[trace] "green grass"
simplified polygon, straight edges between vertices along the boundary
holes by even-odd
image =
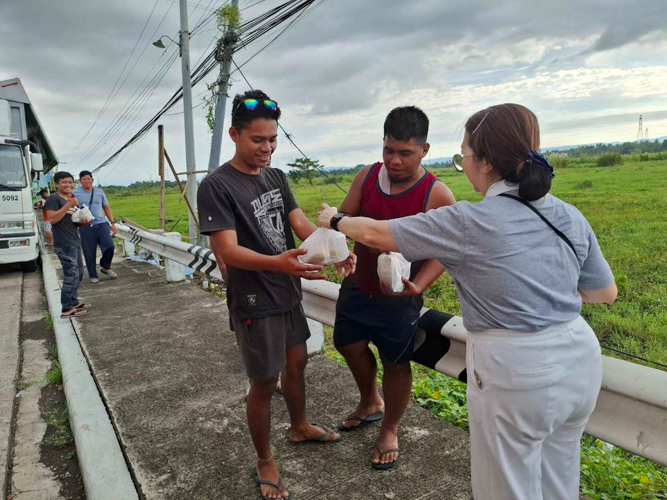
[[[41,313],[41,315],[44,319],[45,329],[46,327],[47,331],[52,332],[54,331],[54,327],[53,320],[49,312],[45,311]]]
[[[55,385],[62,385],[63,381],[62,371],[62,367],[58,357],[57,347],[52,347],[49,352],[49,357],[52,361],[52,365],[44,377],[45,381],[50,384]]]
[[[45,438],[43,442],[45,445],[58,447],[61,446],[66,446],[74,442],[73,436],[71,432],[69,420],[69,413],[66,408],[60,415],[55,414],[45,421],[47,425],[47,432],[52,429],[53,433]]]

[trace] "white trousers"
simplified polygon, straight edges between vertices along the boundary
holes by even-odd
[[[470,334],[467,343],[467,397],[470,427],[473,495],[476,500],[575,500],[579,499],[580,443],[586,423],[595,406],[601,385],[602,371],[600,346],[594,332],[581,316],[574,320],[534,334],[526,334],[505,330],[493,330]]]

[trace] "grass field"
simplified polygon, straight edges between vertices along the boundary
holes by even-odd
[[[552,193],[579,208],[591,223],[604,254],[612,267],[619,289],[619,298],[614,305],[584,306],[583,314],[596,332],[602,343],[667,365],[667,161],[631,162],[627,161],[623,166],[599,168],[592,164],[557,170]],[[594,500],[656,499],[667,498],[667,469],[617,448],[612,448],[590,436],[585,436],[582,445],[581,491]],[[467,408],[465,402],[465,385],[437,372],[414,365],[413,397],[415,402],[459,427],[467,428]],[[151,229],[158,226],[158,194],[154,192],[139,196],[109,197],[116,217],[125,216]],[[338,207],[345,194],[337,187],[318,179],[312,187],[305,180],[293,187],[298,201],[308,216],[314,220],[320,205],[323,201]],[[425,294],[426,306],[455,314],[461,312],[452,279],[444,274]],[[473,192],[464,176],[452,170],[442,170],[433,172],[451,188],[458,200],[480,201],[482,196]],[[169,228],[177,222],[174,229],[187,236],[187,209],[179,193],[171,191],[167,194],[166,207]],[[326,328],[327,355],[344,362],[331,343],[331,329]],[[344,188],[348,187],[352,179],[348,175],[338,183]],[[605,349],[607,355],[624,357]]]
[[[621,166],[601,168],[591,165],[557,170],[552,193],[579,208],[590,222],[599,240],[602,249],[613,270],[619,289],[619,299],[611,306],[585,306],[583,313],[603,343],[621,350],[667,364],[667,161],[626,163]],[[140,196],[110,198],[116,216],[125,216],[147,227],[158,227],[158,193],[151,193]],[[293,187],[298,201],[308,216],[314,219],[321,203],[325,201],[331,205],[339,205],[345,194],[333,184],[325,184],[319,178],[313,187],[304,181]],[[445,274],[425,293],[426,306],[457,314],[461,311],[452,280]],[[482,196],[472,191],[464,175],[448,169],[434,172],[453,190],[457,200],[480,201]],[[179,221],[174,229],[187,236],[187,209],[178,192],[168,192],[166,199],[167,218],[174,221],[166,224],[168,229]],[[349,185],[351,178],[346,176],[340,184],[346,189]]]

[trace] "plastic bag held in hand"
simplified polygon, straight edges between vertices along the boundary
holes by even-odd
[[[308,253],[298,257],[303,262],[309,264],[326,266],[344,261],[348,258],[349,254],[346,238],[344,234],[330,229],[318,228],[300,245],[299,249],[307,249]]]
[[[384,253],[378,256],[377,270],[380,281],[389,289],[396,293],[401,293],[404,289],[404,285],[402,278],[410,279],[411,263],[404,258],[400,253],[394,252],[389,253]]]
[[[93,220],[94,218],[89,208],[84,206],[84,207],[76,211],[72,216],[72,221],[76,223],[85,223]]]

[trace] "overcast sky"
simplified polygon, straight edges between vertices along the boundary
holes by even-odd
[[[283,111],[282,123],[302,150],[326,166],[352,166],[381,158],[382,124],[387,113],[395,106],[413,104],[425,109],[431,121],[431,158],[449,156],[459,150],[463,124],[469,115],[489,105],[513,101],[530,107],[540,119],[543,147],[636,139],[640,113],[651,137],[667,136],[667,39],[667,4],[662,0],[558,0],[327,0],[243,68],[250,83],[278,101]],[[60,170],[93,169],[120,147],[159,110],[181,84],[180,60],[176,58],[157,88],[124,114],[144,86],[178,49],[165,38],[166,52],[150,45],[162,34],[178,39],[179,6],[171,0],[0,0],[0,31],[2,38],[1,80],[19,76],[62,163]],[[103,184],[123,184],[157,177],[157,130],[153,130],[126,155],[97,175]],[[179,171],[185,170],[182,103],[159,121],[165,126],[166,146]],[[206,81],[194,87],[196,157],[198,169],[207,169],[210,141],[201,100]],[[192,37],[192,67],[209,48],[218,31],[212,21]],[[190,30],[224,0],[190,0]],[[282,136],[272,165],[283,167],[299,155]],[[241,12],[247,21],[282,1],[266,0]],[[240,65],[265,44],[260,42],[239,52],[235,59]],[[120,75],[120,87],[107,109],[95,122]],[[231,94],[246,90],[248,85],[236,73]],[[232,157],[231,140],[224,134],[222,160]],[[241,8],[252,6],[258,0],[240,0]]]

